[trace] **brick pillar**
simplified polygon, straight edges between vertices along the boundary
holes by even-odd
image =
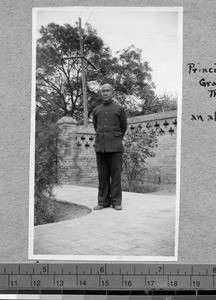
[[[76,141],[76,124],[77,124],[76,120],[71,117],[65,117],[67,116],[60,118],[57,123],[59,127],[58,144],[58,168],[57,173],[58,183],[61,184],[69,184],[74,182],[72,181],[75,181],[76,174],[75,163],[75,158],[77,150]]]

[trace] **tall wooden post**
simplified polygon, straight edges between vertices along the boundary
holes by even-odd
[[[84,126],[87,127],[88,127],[88,118],[87,101],[86,84],[85,73],[84,64],[83,59],[84,61],[83,44],[82,28],[81,25],[81,18],[79,18],[79,23],[80,41],[80,47],[81,63],[82,81],[83,98],[84,116]]]

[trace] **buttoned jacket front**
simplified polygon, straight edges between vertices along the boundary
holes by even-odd
[[[126,131],[127,127],[127,120],[124,108],[120,105],[111,101],[108,103],[104,103],[98,106],[94,109],[92,114],[93,118],[93,124],[96,132],[95,145],[95,152],[123,152],[123,147],[122,140]]]

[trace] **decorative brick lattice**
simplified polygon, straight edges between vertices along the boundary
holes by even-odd
[[[64,184],[83,183],[93,183],[97,182],[97,171],[95,151],[95,133],[92,124],[89,124],[88,128],[76,125],[76,121],[69,117],[65,117],[58,121],[60,129],[60,138],[61,142],[60,149],[61,156],[59,176],[59,182]],[[168,184],[176,184],[176,157],[177,135],[177,111],[171,111],[160,113],[135,117],[128,120],[128,130],[133,130],[137,125],[143,128],[151,126],[154,130],[158,132],[158,146],[154,151],[156,156],[148,159],[151,168],[157,167],[158,169],[154,175],[146,177],[148,181],[158,182]],[[66,142],[64,148],[64,140]]]
[[[151,126],[154,130],[158,132],[158,147],[154,149],[155,157],[149,158],[148,161],[151,168],[155,167],[159,169],[152,175],[147,175],[146,180],[150,182],[158,182],[166,184],[176,184],[176,158],[177,136],[177,111],[168,111],[170,112],[156,113],[158,114],[145,115],[132,118],[128,120],[128,130],[134,130],[130,127],[134,128],[137,126],[141,126],[143,128]]]

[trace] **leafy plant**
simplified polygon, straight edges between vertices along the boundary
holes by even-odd
[[[46,27],[42,26],[40,30],[41,37],[37,41],[37,68],[36,72],[37,84],[37,104],[41,111],[51,110],[59,119],[62,116],[72,116],[79,121],[83,119],[83,109],[80,48],[79,43],[79,29],[77,25],[72,26],[68,24],[60,25],[53,23],[49,23]],[[100,103],[101,99],[98,87],[104,83],[109,83],[113,85],[115,92],[115,97],[117,101],[124,105],[129,115],[134,115],[140,112],[143,107],[152,107],[151,103],[156,99],[155,88],[151,75],[152,70],[148,62],[143,60],[141,50],[132,45],[118,52],[116,56],[113,56],[110,49],[97,34],[97,32],[90,24],[86,23],[83,32],[84,56],[85,71],[87,82],[86,86],[88,98],[88,111],[90,115],[94,107]]]
[[[57,183],[57,156],[58,128],[57,124],[53,123],[49,124],[50,123],[44,123],[40,121],[36,121],[35,144],[35,192],[36,194],[44,192],[50,194],[52,189],[53,185]]]
[[[53,208],[52,202],[50,199],[52,192],[53,187],[57,182],[57,175],[58,161],[59,157],[57,157],[58,153],[58,128],[57,124],[50,121],[49,122],[45,115],[44,117],[37,115],[36,121],[35,140],[35,192],[34,213],[35,225],[37,225],[45,222],[45,220],[52,222],[54,221]]]
[[[155,155],[153,148],[157,146],[157,133],[151,128],[145,130],[138,126],[132,130],[128,130],[125,136],[124,141],[123,164],[123,175],[126,179],[129,187],[129,191],[134,191],[134,187],[137,179],[142,174],[143,178],[148,171],[149,164],[147,161],[147,157],[154,157]]]

